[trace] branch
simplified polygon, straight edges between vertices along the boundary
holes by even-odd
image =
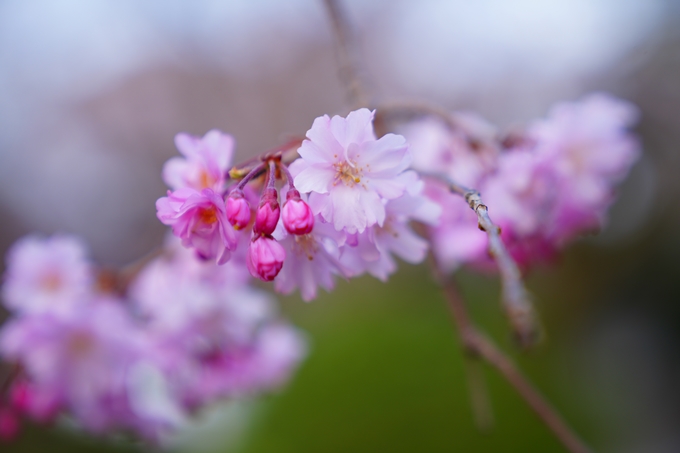
[[[520,271],[515,262],[507,250],[501,238],[501,229],[493,223],[489,216],[487,206],[483,203],[479,192],[448,180],[449,189],[453,192],[463,196],[470,207],[477,215],[479,228],[487,233],[489,244],[488,248],[490,254],[496,261],[501,279],[502,287],[502,300],[504,308],[517,339],[522,347],[528,347],[535,343],[539,335],[536,317],[528,293],[523,284]]]
[[[472,356],[483,360],[498,371],[512,386],[539,418],[571,453],[590,453],[590,449],[566,423],[556,411],[515,365],[494,343],[481,333],[471,321],[463,301],[456,285],[440,268],[431,255],[430,261],[434,276],[443,289],[455,325],[464,347]]]
[[[465,129],[451,113],[440,106],[423,101],[394,101],[396,102],[382,103],[376,111],[376,121],[379,119],[386,122],[393,121],[411,121],[425,117],[431,117],[439,119],[450,131],[465,131]]]
[[[355,36],[351,27],[338,0],[324,0],[325,6],[332,22],[333,30],[337,43],[338,50],[339,70],[339,75],[341,80],[344,85],[351,104],[357,107],[361,107],[369,105],[369,99],[367,94],[364,89],[362,79],[360,74],[356,47],[357,48]]]

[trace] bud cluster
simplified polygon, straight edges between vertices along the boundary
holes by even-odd
[[[348,278],[367,272],[383,280],[396,269],[393,253],[409,262],[417,263],[425,257],[427,243],[410,230],[409,221],[436,222],[441,209],[423,195],[424,185],[416,173],[407,170],[411,160],[408,146],[403,136],[388,134],[378,140],[373,130],[374,112],[361,108],[345,117],[318,117],[298,150],[300,157],[287,166],[277,154],[264,156],[260,163],[236,173],[245,174],[238,182],[229,182],[227,175],[232,149],[224,147],[218,160],[219,150],[212,148],[206,137],[192,139],[197,149],[211,148],[200,161],[186,150],[180,150],[191,163],[179,166],[176,157],[169,162],[178,173],[164,172],[165,180],[175,190],[157,202],[158,218],[170,227],[186,247],[193,248],[199,257],[224,264],[240,242],[248,242],[245,256],[246,266],[252,275],[264,281],[274,281],[277,291],[287,293],[299,288],[305,301],[316,297],[318,286],[331,290],[336,275]],[[208,192],[194,183],[193,173],[211,174],[210,168],[221,168],[220,177],[211,179],[216,185]],[[255,196],[259,185],[261,193],[259,199]]]

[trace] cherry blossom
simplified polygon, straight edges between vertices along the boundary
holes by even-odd
[[[218,192],[222,190],[225,182],[226,174],[230,167],[233,153],[234,141],[232,137],[217,130],[211,130],[201,138],[182,133],[175,136],[175,145],[184,157],[174,157],[167,161],[163,169],[163,178],[167,185],[174,190],[182,188],[192,188],[199,191],[208,188]]]
[[[237,241],[233,230],[226,217],[226,207],[223,199],[211,189],[204,189],[200,192],[189,188],[183,188],[172,192],[168,192],[168,196],[159,199],[156,204],[158,218],[165,224],[171,226],[175,235],[182,239],[182,244],[187,247],[193,247],[201,258],[208,260],[215,259],[218,264],[224,264],[230,257],[230,253],[236,246]]]
[[[396,198],[402,195],[406,189],[396,177],[407,168],[410,162],[410,155],[406,141],[402,136],[391,134],[376,139],[372,124],[374,113],[365,108],[349,113],[348,118],[322,116],[315,120],[299,150],[301,158],[291,165],[290,169],[295,178],[296,188],[303,193],[310,193],[309,203],[315,214],[320,214],[323,219],[332,223],[337,230],[344,230],[349,233],[362,232],[368,227],[383,224],[385,217],[383,201]]]

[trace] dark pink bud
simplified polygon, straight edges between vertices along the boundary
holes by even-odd
[[[287,199],[283,206],[282,213],[282,217],[284,226],[289,233],[297,235],[303,235],[311,232],[314,225],[314,217],[311,209],[307,203],[301,199],[298,191],[294,189],[288,191],[286,198]]]
[[[231,192],[226,203],[226,212],[227,218],[231,225],[237,230],[239,230],[247,227],[250,222],[251,216],[251,212],[249,204],[245,198],[242,190],[236,189]]]
[[[265,236],[261,236],[250,243],[247,254],[247,267],[252,275],[264,281],[272,281],[277,276],[283,265],[285,257],[285,250],[278,242],[271,237]]]
[[[276,189],[272,188],[267,188],[265,190],[256,213],[254,232],[258,234],[266,235],[270,235],[274,232],[280,216],[280,209],[278,201],[278,195]]]
[[[0,408],[0,440],[9,442],[15,439],[19,432],[20,426],[17,414],[13,411],[8,408]]]

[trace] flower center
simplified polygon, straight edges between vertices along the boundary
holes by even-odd
[[[351,187],[361,182],[361,178],[363,173],[362,169],[352,165],[346,161],[341,161],[343,162],[338,162],[333,165],[336,170],[336,174],[334,184],[335,185],[339,182],[343,182],[346,186]]]
[[[216,182],[214,178],[206,171],[205,172],[204,170],[200,172],[198,180],[198,184],[201,189],[206,188],[212,188],[213,186]]]
[[[81,331],[77,331],[70,336],[67,343],[67,348],[70,353],[74,356],[81,357],[86,355],[93,351],[95,346],[94,341],[91,334],[87,332]]]
[[[60,276],[57,272],[50,272],[43,276],[40,283],[43,289],[49,292],[55,292],[59,290],[62,286],[62,280]]]
[[[217,216],[215,207],[211,207],[207,208],[200,208],[198,213],[198,217],[202,223],[207,224],[212,224],[217,222]]]
[[[306,255],[309,261],[313,260],[318,248],[316,241],[309,233],[304,235],[295,235],[295,243],[293,247],[294,252],[299,255]]]

